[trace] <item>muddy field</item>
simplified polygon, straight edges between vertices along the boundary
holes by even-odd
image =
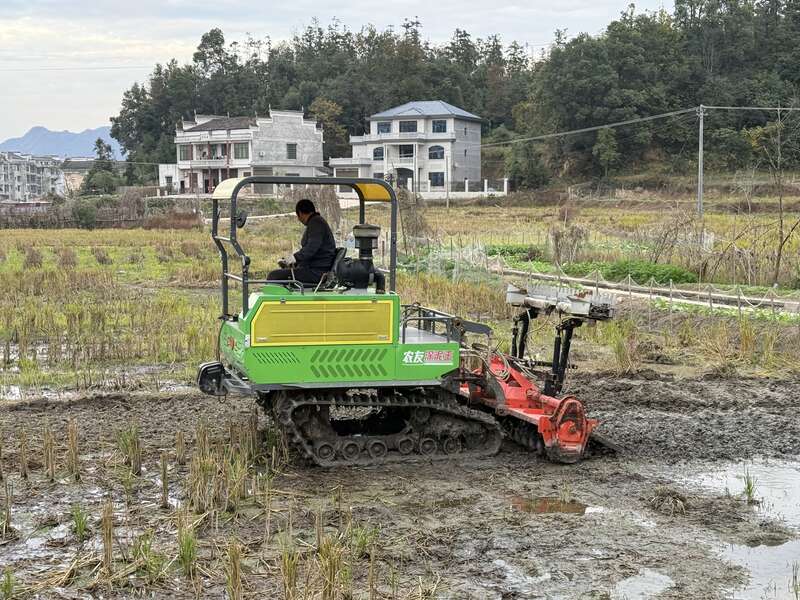
[[[156,395],[140,392],[6,402],[2,407],[2,469],[11,491],[11,531],[0,543],[0,567],[13,575],[10,597],[70,598],[177,597],[225,597],[231,581],[230,545],[234,539],[241,549],[241,580],[245,598],[373,598],[797,598],[797,578],[800,475],[795,460],[800,451],[800,382],[750,379],[678,379],[652,374],[630,379],[585,374],[571,382],[610,439],[624,447],[618,455],[593,458],[576,465],[549,464],[507,442],[497,456],[487,459],[325,470],[284,461],[267,418],[259,417],[260,433],[274,444],[245,483],[245,494],[234,510],[191,515],[199,544],[193,576],[185,575],[178,560],[176,513],[189,497],[189,464],[176,464],[176,432],[185,435],[187,456],[197,451],[196,430],[202,419],[208,422],[212,446],[230,444],[239,424],[250,422],[253,403],[242,398],[221,402],[188,390]],[[119,452],[118,431],[137,423],[142,451],[142,475],[131,479]],[[76,483],[65,470],[67,420],[72,417],[78,425],[81,479]],[[113,561],[110,575],[102,564],[101,508],[108,498],[113,502]],[[44,467],[42,432],[46,422],[55,435],[56,481],[48,482]],[[767,473],[770,468],[794,475],[794,488],[776,484],[787,497],[768,503]],[[78,543],[71,514],[78,505],[89,515],[87,539]],[[320,539],[334,540],[341,553],[334,572],[318,549]],[[745,467],[753,471],[760,504],[749,504],[743,495]],[[141,560],[141,535],[149,531],[158,569]],[[161,508],[160,460],[167,451],[168,507]],[[27,481],[20,476],[20,433],[25,430],[30,471]],[[295,560],[297,585],[286,584]]]

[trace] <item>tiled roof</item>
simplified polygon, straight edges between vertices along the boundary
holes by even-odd
[[[217,117],[208,121],[185,130],[188,132],[193,132],[218,130],[246,129],[257,123],[255,117],[243,116],[245,117]]]
[[[413,101],[375,114],[370,117],[371,120],[383,118],[410,117],[436,117],[440,116],[449,117],[454,117],[467,120],[481,121],[480,117],[440,100],[432,101]]]

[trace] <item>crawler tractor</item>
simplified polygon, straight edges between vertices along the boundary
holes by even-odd
[[[597,421],[586,417],[584,406],[573,395],[561,396],[573,330],[583,324],[613,317],[612,299],[550,287],[509,288],[506,300],[520,311],[515,320],[510,354],[494,351],[489,327],[413,303],[404,304],[396,292],[398,202],[394,191],[384,180],[351,178],[267,177],[257,176],[223,181],[213,192],[211,234],[221,259],[221,317],[216,360],[199,366],[198,385],[203,392],[214,395],[249,394],[271,415],[293,448],[319,466],[360,465],[408,460],[490,455],[498,452],[504,433],[516,442],[557,462],[575,462],[583,456]],[[331,271],[315,287],[295,281],[268,281],[251,276],[249,259],[237,238],[237,229],[245,225],[246,215],[237,209],[237,195],[246,186],[255,184],[329,185],[350,187],[359,198],[359,223],[353,229],[357,257],[345,257],[346,249],[339,249]],[[529,323],[539,315],[559,314],[553,358],[547,362],[528,358],[526,351]],[[365,223],[366,202],[381,202],[390,204],[389,270],[385,274],[373,264],[373,251],[378,247],[379,227]],[[231,281],[241,290],[241,304],[232,311],[229,301]],[[220,202],[227,202],[224,220]]]

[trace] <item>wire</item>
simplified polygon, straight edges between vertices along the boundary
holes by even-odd
[[[113,70],[134,70],[149,69],[153,66],[133,65],[110,65],[108,66],[69,66],[47,67],[26,67],[4,68],[0,68],[0,72],[25,72],[48,71],[77,71],[81,70],[90,71]]]
[[[644,122],[651,121],[684,114],[698,110],[698,106],[685,109],[622,121],[615,122],[603,125],[594,126],[572,130],[522,138],[518,138],[502,142],[498,142],[485,144],[472,144],[473,146],[486,147],[491,147],[500,146],[523,142],[549,139],[612,128]]]

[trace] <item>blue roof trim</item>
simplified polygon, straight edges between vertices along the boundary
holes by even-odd
[[[466,120],[483,121],[480,117],[440,100],[433,101],[414,101],[371,115],[370,120],[385,118],[410,117],[432,117],[445,116],[454,117]]]

